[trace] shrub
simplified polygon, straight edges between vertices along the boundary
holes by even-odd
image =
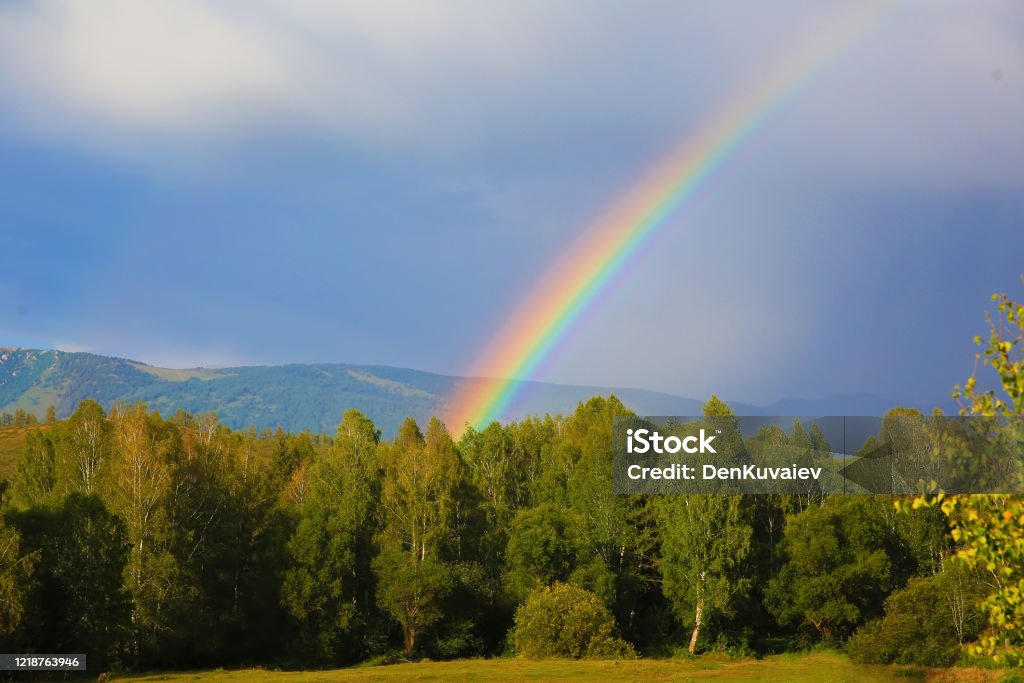
[[[592,657],[597,658],[630,658],[636,655],[631,644],[613,635],[614,619],[597,595],[574,585],[557,582],[552,586],[538,589],[531,593],[523,605],[516,611],[513,638],[518,653],[531,658],[559,657],[570,658]]]
[[[892,594],[886,601],[884,617],[864,625],[847,643],[847,652],[853,660],[864,663],[893,663],[947,666],[956,662],[960,655],[960,646],[963,641],[977,636],[980,625],[980,616],[975,605],[980,594],[976,582],[970,574],[958,566],[929,577],[912,579],[904,589]]]

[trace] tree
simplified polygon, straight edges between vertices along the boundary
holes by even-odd
[[[616,571],[635,540],[635,530],[630,521],[629,499],[612,491],[611,429],[613,417],[632,415],[618,399],[613,396],[608,399],[592,399],[579,406],[576,411],[566,422],[566,430],[579,450],[574,469],[567,479],[568,500],[574,514],[571,534],[588,556],[580,558],[584,563],[596,557],[609,570]]]
[[[377,597],[379,604],[392,615],[401,626],[403,637],[403,649],[407,655],[415,651],[418,636],[425,629],[433,625],[443,616],[440,607],[440,603],[451,587],[450,573],[445,565],[431,557],[420,559],[410,553],[401,551],[393,546],[384,550],[375,560],[374,569],[379,578]]]
[[[852,660],[865,663],[894,663],[933,666],[950,666],[959,659],[961,646],[965,641],[976,637],[981,625],[980,614],[973,607],[981,593],[982,585],[975,574],[956,564],[933,576],[912,578],[906,587],[888,596],[885,605],[885,616],[861,627],[846,645]]]
[[[791,434],[788,438],[788,445],[784,450],[786,462],[796,462],[813,466],[815,458],[821,458],[832,451],[821,429],[816,423],[812,425],[809,435],[798,418],[794,418]],[[821,505],[825,497],[817,480],[803,483],[794,482],[787,486],[788,492],[781,495],[784,505],[788,510],[800,512],[814,505]]]
[[[506,562],[505,584],[508,591],[515,599],[522,600],[535,589],[552,585],[555,581],[566,581],[576,563],[576,547],[567,532],[571,524],[568,512],[550,504],[543,504],[533,509],[520,511],[513,522],[507,550],[505,554]]]
[[[357,646],[344,653],[351,659],[366,653],[359,646],[359,627],[365,624],[372,606],[373,586],[370,575],[374,528],[372,516],[373,506],[379,495],[379,473],[376,450],[380,435],[370,420],[357,411],[349,410],[344,414],[331,449],[310,465],[308,493],[296,510],[298,523],[287,547],[291,565],[285,572],[281,593],[282,602],[299,626],[301,646],[305,654],[323,662],[333,661],[346,642]]]
[[[443,424],[436,417],[430,420],[425,437],[413,419],[407,418],[392,443],[382,444],[379,450],[383,474],[380,502],[383,509],[383,527],[380,537],[381,553],[373,564],[378,577],[377,600],[402,626],[405,652],[413,652],[418,634],[440,618],[439,603],[451,587],[444,561],[458,548],[457,514],[462,464],[454,443]]]
[[[736,495],[698,494],[666,495],[657,508],[661,541],[661,566],[664,582],[664,594],[671,601],[678,617],[692,627],[688,647],[690,654],[695,653],[702,630],[714,616],[730,614],[751,585],[743,570],[751,545],[751,526],[742,498]]]
[[[45,416],[45,420],[46,424],[53,424],[57,422],[57,418],[55,406],[54,407],[52,404],[47,407]]]
[[[384,476],[380,501],[385,516],[384,534],[420,561],[438,555],[452,536],[455,507],[455,493],[460,475],[460,461],[454,444],[442,423],[436,418],[431,418],[425,438],[412,418],[406,418],[393,442],[381,445],[380,458]]]
[[[91,664],[102,667],[109,665],[117,656],[128,626],[131,605],[123,584],[123,573],[127,562],[128,548],[123,523],[107,510],[98,496],[70,493],[57,508],[35,508],[15,514],[14,521],[21,530],[25,543],[40,558],[29,597],[29,608],[21,634],[26,646],[38,646],[39,642],[61,652],[87,652]]]
[[[18,627],[25,612],[25,599],[30,579],[37,562],[38,554],[24,551],[21,536],[16,528],[10,526],[0,517],[0,642],[11,635]]]
[[[783,625],[812,626],[817,637],[828,640],[848,634],[860,624],[881,614],[883,602],[893,586],[893,567],[888,551],[895,543],[894,535],[883,519],[884,505],[868,497],[846,496],[830,498],[822,507],[811,507],[787,519],[784,546],[786,561],[767,587],[766,596],[769,608]]]
[[[57,448],[58,462],[58,475],[62,491],[81,491],[88,494],[93,493],[97,487],[102,467],[109,453],[110,424],[102,407],[95,400],[87,399],[79,403],[62,432],[63,438]]]
[[[749,510],[740,495],[688,494],[684,495],[666,495],[656,507],[661,540],[661,563],[665,596],[671,601],[678,618],[692,625],[688,649],[691,654],[695,653],[702,630],[713,617],[731,613],[737,600],[744,596],[751,585],[745,574],[745,565],[751,546],[752,527]],[[724,402],[713,395],[704,406],[704,416],[729,419],[734,415]]]
[[[275,476],[282,481],[287,481],[291,479],[296,471],[307,466],[314,459],[315,449],[310,434],[306,432],[296,435],[286,435],[283,431],[279,431],[275,438],[274,469]]]
[[[152,550],[150,546],[162,520],[161,504],[168,492],[171,479],[170,470],[156,436],[150,426],[147,411],[142,404],[120,410],[115,414],[113,435],[115,458],[112,469],[112,481],[110,497],[115,511],[125,522],[132,548],[128,571],[133,592],[140,596],[149,580],[147,564]]]
[[[503,426],[495,421],[480,432],[469,428],[458,445],[471,482],[482,498],[481,506],[485,522],[481,542],[484,561],[493,576],[501,574],[501,566],[517,512],[534,504],[535,484],[540,470],[542,452],[553,439],[554,423],[551,419],[526,418],[521,422]]]
[[[1019,496],[984,495],[945,495],[933,497],[918,496],[911,505],[916,508],[938,504],[950,520],[952,538],[960,544],[956,556],[969,567],[984,570],[989,575],[994,588],[981,602],[993,633],[980,641],[974,650],[997,660],[1024,664],[1024,574],[1024,500]],[[974,342],[985,350],[976,357],[975,369],[964,385],[955,387],[951,395],[961,403],[961,414],[989,417],[1013,417],[1003,428],[1018,443],[1024,439],[1024,426],[1019,418],[1024,416],[1024,304],[1013,301],[1006,293],[992,296],[999,316],[986,315],[990,328],[987,343],[976,335]],[[994,371],[999,379],[999,389],[982,390],[978,384],[978,360]]]
[[[180,495],[182,487],[172,483],[173,468],[170,461],[171,442],[162,431],[165,426],[157,413],[150,415],[142,403],[132,406],[120,405],[114,406],[105,439],[104,472],[102,493],[110,508],[124,523],[126,536],[130,545],[129,557],[125,570],[125,582],[131,596],[132,607],[130,649],[136,662],[148,652],[159,654],[162,634],[176,632],[172,616],[174,610],[183,609],[185,602],[180,579],[180,568],[171,552],[173,536],[177,529],[169,518],[172,491]]]

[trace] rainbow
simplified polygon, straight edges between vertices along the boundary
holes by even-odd
[[[892,3],[875,4],[868,0],[833,18],[824,26],[817,26],[811,36],[756,79],[751,87],[743,88],[694,133],[689,135],[591,226],[584,231],[508,317],[472,367],[448,405],[445,422],[459,432],[466,426],[479,427],[506,414],[520,393],[525,379],[533,377],[590,307],[640,251],[667,223],[667,219],[701,187],[746,140],[818,73],[892,7]]]

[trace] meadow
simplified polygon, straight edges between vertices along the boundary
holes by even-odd
[[[33,426],[9,427],[0,427],[0,480],[4,480],[13,481],[26,438],[30,432],[44,426],[37,425]]]
[[[115,680],[146,682],[166,681],[173,683],[267,683],[279,681],[290,683],[322,683],[378,681],[432,681],[473,680],[479,683],[506,681],[618,681],[626,680],[746,682],[753,681],[782,681],[823,683],[895,681],[963,681],[980,683],[1001,680],[1008,675],[1006,671],[967,668],[933,669],[897,666],[868,666],[855,664],[840,654],[821,652],[809,654],[788,654],[756,659],[719,658],[711,656],[688,659],[586,660],[468,659],[442,662],[405,663],[387,666],[368,666],[322,671],[287,672],[258,669],[202,671],[119,676]]]

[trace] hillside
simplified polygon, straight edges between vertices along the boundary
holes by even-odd
[[[21,457],[24,445],[30,431],[41,428],[47,429],[47,426],[35,426],[25,427],[0,427],[0,480],[12,480],[16,472],[18,462]]]
[[[42,418],[48,405],[54,405],[59,418],[67,417],[82,398],[94,398],[107,407],[115,401],[142,401],[168,415],[182,409],[192,412],[216,411],[222,422],[234,428],[279,426],[289,431],[333,432],[346,408],[356,408],[371,417],[387,437],[394,433],[403,418],[410,415],[422,421],[443,410],[446,400],[461,383],[471,380],[402,368],[340,364],[253,366],[213,369],[165,369],[130,360],[77,352],[0,348],[0,414],[22,408]],[[525,382],[523,400],[513,418],[528,414],[563,413],[573,410],[578,402],[595,395],[615,394],[637,413],[651,415],[678,415],[699,414],[701,402],[695,399],[639,389]],[[732,403],[738,413],[754,415],[791,414],[881,414],[893,404],[871,395],[852,395],[814,401],[789,398],[767,406]]]

